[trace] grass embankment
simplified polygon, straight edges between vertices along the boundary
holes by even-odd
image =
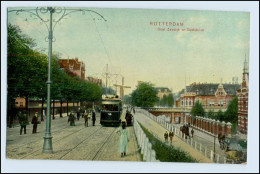
[[[177,149],[173,146],[170,146],[162,142],[152,135],[143,125],[139,123],[144,132],[149,139],[152,145],[152,149],[155,150],[156,154],[156,159],[160,160],[162,162],[198,162],[190,156],[185,152],[179,149]]]

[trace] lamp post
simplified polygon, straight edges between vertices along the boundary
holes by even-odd
[[[61,21],[65,16],[67,16],[72,13],[77,12],[81,12],[84,16],[85,12],[91,12],[96,14],[100,17],[105,21],[106,21],[104,17],[100,14],[92,10],[84,9],[72,9],[74,8],[69,9],[58,7],[36,7],[36,9],[28,9],[10,10],[7,12],[15,12],[18,16],[20,12],[24,12],[29,13],[31,17],[36,17],[42,21],[45,25],[47,27],[48,33],[48,78],[46,84],[47,82],[47,113],[45,130],[43,147],[42,152],[45,153],[53,153],[52,143],[51,126],[51,82],[52,84],[51,77],[51,66],[52,52],[53,32],[57,23]],[[53,20],[53,15],[54,13],[59,14],[61,14],[58,18],[57,20]],[[48,11],[50,15],[49,19],[44,19],[42,15],[48,13]],[[91,14],[90,14],[93,19],[95,21],[95,17],[94,19]],[[53,24],[54,21],[54,26]]]

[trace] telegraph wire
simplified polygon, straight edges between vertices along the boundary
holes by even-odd
[[[92,15],[89,11],[89,13],[92,19],[95,26],[96,32],[97,32],[99,37],[104,49],[108,59],[111,65],[113,66],[112,62],[109,55],[104,43],[101,35],[96,24],[95,19],[95,17],[94,19]]]

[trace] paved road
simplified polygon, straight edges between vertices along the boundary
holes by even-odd
[[[141,113],[136,113],[134,116],[137,120],[138,121],[151,132],[157,136],[160,140],[164,141],[164,136],[163,136],[166,130],[165,128],[153,120]],[[214,162],[204,156],[199,152],[194,149],[184,142],[179,138],[176,136],[174,136],[173,141],[173,146],[180,149],[184,151],[201,163],[212,163]]]
[[[89,127],[84,127],[84,120],[82,117],[78,122],[76,119],[76,126],[69,126],[68,119],[65,113],[63,118],[59,118],[58,115],[55,120],[52,120],[52,130],[53,154],[43,154],[42,152],[43,140],[45,124],[44,122],[38,125],[37,133],[32,135],[32,125],[27,125],[27,134],[19,135],[20,126],[13,128],[7,128],[7,158],[16,159],[50,159],[73,160],[92,160],[115,161],[141,161],[140,156],[137,150],[137,145],[133,129],[133,127],[129,127],[130,133],[129,151],[126,157],[121,158],[121,154],[117,151],[118,149],[118,140],[119,138],[115,132],[116,127],[102,127],[99,123],[100,117],[98,113],[97,116],[96,126],[92,126],[92,122],[89,122]]]

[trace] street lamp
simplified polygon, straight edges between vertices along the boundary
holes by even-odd
[[[46,122],[44,140],[42,153],[53,153],[52,143],[51,126],[51,82],[52,84],[51,77],[51,66],[52,52],[53,32],[58,22],[62,20],[65,16],[67,16],[72,13],[77,12],[81,12],[84,16],[85,12],[91,12],[96,14],[100,17],[105,21],[106,21],[104,17],[100,14],[92,10],[84,9],[72,9],[74,8],[69,9],[60,7],[36,7],[36,9],[28,9],[10,10],[7,12],[15,12],[18,16],[20,12],[24,12],[29,13],[31,17],[36,17],[42,21],[45,25],[47,27],[48,33],[48,43],[49,41],[48,50],[48,79],[46,83],[47,83],[47,115]],[[53,15],[54,13],[59,14],[61,14],[56,21],[53,19]],[[50,16],[49,19],[44,19],[42,15],[47,14],[49,12]],[[93,20],[95,19],[94,17]],[[54,21],[54,26],[53,24]],[[49,27],[48,25],[49,22]]]

